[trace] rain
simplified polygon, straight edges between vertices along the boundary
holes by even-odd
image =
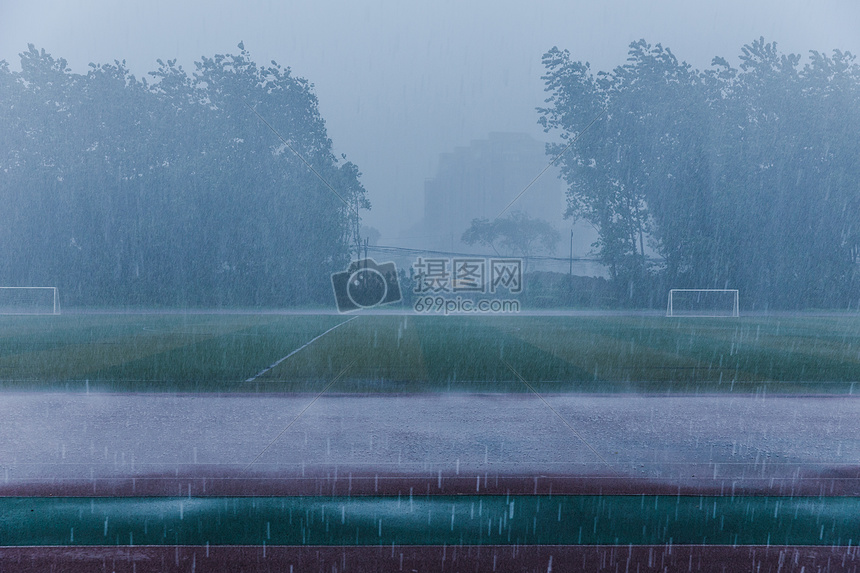
[[[842,2],[723,2],[706,6],[680,2],[397,3],[386,0],[289,5],[266,2],[33,3],[14,0],[0,9],[0,571],[793,571],[856,571],[860,565],[860,172],[857,135],[860,131],[860,9]]]

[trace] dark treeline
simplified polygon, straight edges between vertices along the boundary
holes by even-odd
[[[0,284],[7,286],[59,286],[63,304],[199,306],[281,306],[330,301],[330,272],[342,270],[349,259],[348,247],[356,225],[356,209],[369,208],[356,165],[335,158],[311,85],[277,64],[259,68],[240,43],[240,54],[203,58],[189,75],[175,61],[159,62],[148,80],[135,78],[122,63],[91,65],[87,75],[71,73],[66,63],[32,47],[21,55],[21,72],[11,71],[7,62],[0,62]],[[253,106],[338,193],[326,187],[252,111]]]
[[[574,135],[599,118],[559,161],[568,186],[568,215],[586,219],[600,230],[597,252],[608,266],[620,297],[632,305],[663,305],[668,288],[740,288],[742,306],[751,309],[782,308],[855,308],[860,296],[860,71],[852,55],[835,50],[831,56],[812,51],[804,64],[798,55],[780,53],[774,44],[760,40],[743,47],[739,69],[718,57],[703,72],[677,60],[669,49],[642,41],[631,43],[627,64],[594,75],[587,64],[572,60],[568,52],[554,48],[544,56],[549,107],[539,110],[546,131],[560,130],[563,142],[548,149],[549,154],[559,154]]]

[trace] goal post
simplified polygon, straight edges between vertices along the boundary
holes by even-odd
[[[739,291],[735,289],[671,289],[668,296],[667,317],[739,317]]]
[[[0,315],[60,315],[60,301],[57,287],[0,287]]]

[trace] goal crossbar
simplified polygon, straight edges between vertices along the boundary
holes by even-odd
[[[666,317],[689,317],[694,318],[698,317],[702,318],[723,317],[739,317],[739,291],[736,289],[671,289],[668,296],[667,311]],[[719,293],[725,294],[731,301],[731,309],[720,312],[709,312],[698,309],[688,311],[684,310],[678,311],[674,305],[675,293],[707,293],[706,297]]]

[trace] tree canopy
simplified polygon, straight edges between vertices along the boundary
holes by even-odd
[[[238,53],[201,58],[190,75],[174,60],[160,61],[148,80],[135,78],[123,63],[91,65],[86,75],[71,73],[66,61],[30,46],[21,56],[21,72],[12,71],[6,62],[0,62],[0,236],[0,284],[8,286],[58,286],[66,304],[219,306],[223,305],[280,306],[313,302],[330,294],[329,274],[346,266],[360,210],[369,208],[357,165],[334,156],[311,84],[275,62],[259,67],[241,42]]]
[[[463,234],[461,240],[467,244],[472,245],[477,243],[491,248],[498,254],[508,256],[515,255],[527,259],[540,250],[553,254],[560,239],[560,234],[550,223],[544,220],[531,217],[520,211],[514,211],[509,216],[492,220],[481,218],[473,219],[471,225]],[[501,248],[501,253],[497,247]]]
[[[606,111],[558,161],[568,186],[568,216],[587,220],[600,231],[596,248],[618,288],[633,304],[659,304],[668,288],[739,288],[747,308],[845,307],[856,303],[860,292],[860,161],[860,69],[851,53],[835,51],[830,56],[812,51],[804,64],[799,55],[779,53],[776,45],[761,38],[742,48],[739,69],[718,56],[707,70],[697,70],[677,59],[670,49],[641,40],[631,43],[627,63],[608,72],[592,73],[589,64],[574,60],[568,51],[554,48],[543,56],[548,107],[538,109],[544,130],[558,133],[561,141],[548,147],[548,154],[558,155],[585,126]]]

